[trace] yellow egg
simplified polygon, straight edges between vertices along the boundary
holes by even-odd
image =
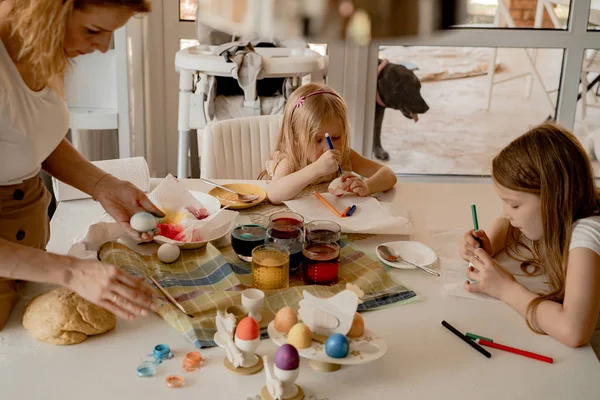
[[[303,323],[296,323],[290,330],[288,334],[288,343],[295,347],[298,349],[302,349],[310,347],[312,343],[312,333],[308,327]]]
[[[350,338],[357,338],[363,336],[364,332],[364,321],[362,317],[359,313],[355,313],[355,315],[350,330],[347,334],[346,336]]]
[[[279,332],[284,333],[288,333],[292,327],[298,323],[297,315],[294,309],[288,306],[283,308],[278,311],[275,317],[274,324],[275,329]]]

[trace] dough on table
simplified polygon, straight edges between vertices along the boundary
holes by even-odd
[[[116,327],[116,318],[114,314],[95,305],[84,299],[76,293],[66,288],[59,288],[48,292],[44,293],[33,298],[26,308],[23,317],[23,326],[38,340],[59,345],[68,345],[81,343],[86,340],[88,336],[102,334]]]

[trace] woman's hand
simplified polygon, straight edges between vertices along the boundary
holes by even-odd
[[[473,283],[466,281],[464,285],[465,289],[470,292],[480,292],[504,301],[504,295],[513,284],[518,284],[514,276],[505,270],[483,249],[479,248],[474,251],[474,256],[469,260],[472,265],[467,270],[467,277],[477,282]]]
[[[114,219],[123,226],[129,235],[138,240],[149,241],[153,240],[153,233],[140,233],[131,228],[129,221],[134,213],[146,211],[159,218],[164,216],[164,213],[155,206],[141,190],[131,183],[108,175],[99,181],[94,190],[93,196]]]
[[[484,230],[470,230],[464,234],[461,240],[459,251],[461,258],[466,261],[470,261],[474,257],[476,249],[481,248],[488,254],[493,254],[491,242]],[[477,240],[478,238],[481,242],[481,246]]]
[[[343,189],[347,191],[355,194],[359,196],[364,197],[371,195],[370,189],[366,181],[355,175],[350,173],[342,175],[342,179],[343,185]]]
[[[145,316],[156,309],[152,302],[152,292],[142,277],[135,277],[112,265],[93,260],[76,260],[70,269],[70,273],[66,286],[87,300],[125,319],[133,320],[137,314]]]

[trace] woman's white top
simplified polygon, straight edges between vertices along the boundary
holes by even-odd
[[[67,133],[69,126],[69,113],[65,100],[53,90],[47,87],[38,92],[34,92],[25,84],[4,45],[0,39],[0,186],[16,184],[33,177],[38,174],[41,168],[41,163],[53,152]]]

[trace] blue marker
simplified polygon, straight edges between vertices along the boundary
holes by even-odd
[[[329,148],[332,150],[334,150],[334,147],[329,134],[327,133],[326,132],[325,137],[326,138]],[[340,166],[338,164],[338,171],[340,175],[342,175],[342,171]]]
[[[352,206],[348,212],[347,212],[346,216],[349,217],[354,213],[357,207],[355,206],[357,205],[352,205]]]

